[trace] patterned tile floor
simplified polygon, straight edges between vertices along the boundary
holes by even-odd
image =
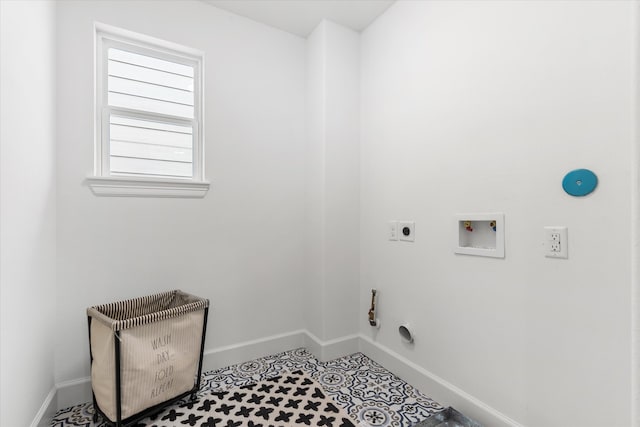
[[[212,371],[203,374],[201,389],[198,394],[198,400],[214,392],[248,384],[298,369],[302,369],[321,384],[332,398],[344,407],[354,422],[364,427],[410,427],[445,408],[361,353],[355,354],[323,363],[318,361],[306,350],[301,348]],[[105,423],[92,424],[93,408],[92,403],[85,403],[58,411],[52,422],[51,427],[105,427]],[[167,408],[153,419],[162,419],[163,414],[169,412],[177,406],[190,404],[186,399]]]

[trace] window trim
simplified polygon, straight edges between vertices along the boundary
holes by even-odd
[[[203,124],[204,110],[203,96],[204,92],[204,53],[198,50],[97,22],[94,25],[94,45],[95,49],[94,72],[95,97],[94,101],[95,124],[94,147],[94,175],[87,178],[86,182],[94,194],[100,196],[185,197],[204,197],[209,189],[209,182],[205,180],[204,155],[204,128]],[[148,113],[120,107],[112,107],[107,104],[107,61],[106,48],[123,46],[131,52],[156,57],[191,66],[194,70],[194,119],[182,119],[157,113]],[[160,119],[182,125],[189,125],[193,130],[192,162],[193,176],[181,178],[117,175],[111,175],[109,166],[110,158],[109,119],[111,114],[140,119]]]

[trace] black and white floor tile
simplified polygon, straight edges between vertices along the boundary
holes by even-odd
[[[301,348],[204,373],[198,399],[203,399],[215,391],[220,391],[247,385],[300,369],[320,384],[331,398],[346,410],[354,424],[364,427],[410,427],[445,408],[361,353],[355,354],[323,363],[318,361],[306,350]],[[58,411],[52,422],[52,427],[102,427],[107,425],[100,423],[96,425],[92,423],[93,408],[91,403],[85,403]],[[186,397],[184,402],[178,402],[153,418],[160,419],[168,415],[177,408],[193,405]]]

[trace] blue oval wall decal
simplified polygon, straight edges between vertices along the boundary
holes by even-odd
[[[562,184],[564,191],[570,195],[579,197],[587,195],[594,191],[598,182],[597,176],[591,170],[585,169],[577,169],[566,174],[563,180]]]

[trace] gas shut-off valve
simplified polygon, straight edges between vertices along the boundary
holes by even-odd
[[[370,326],[378,328],[380,328],[380,322],[376,315],[376,299],[377,293],[376,289],[372,289],[371,301],[371,305],[368,314],[368,319]]]

